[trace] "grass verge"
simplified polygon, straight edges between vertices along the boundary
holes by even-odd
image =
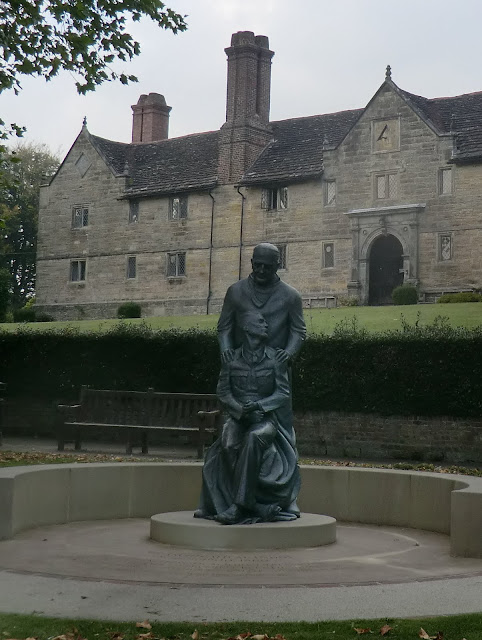
[[[306,309],[304,313],[308,331],[312,334],[329,333],[340,323],[352,323],[355,317],[358,326],[370,332],[379,332],[402,329],[402,319],[410,324],[418,323],[424,325],[432,324],[437,317],[443,316],[449,325],[470,328],[482,325],[482,303],[462,303],[458,304],[441,304],[371,307],[344,307],[329,309]],[[107,332],[120,323],[139,324],[145,323],[154,330],[181,329],[197,328],[202,329],[214,329],[219,315],[212,315],[174,316],[151,317],[139,319],[121,320],[113,319],[42,323],[4,323],[0,325],[0,331],[14,331],[27,327],[32,330],[44,332],[72,328],[82,332]]]
[[[21,466],[29,465],[75,463],[82,464],[94,462],[159,462],[172,461],[173,458],[157,456],[141,457],[127,456],[98,453],[82,453],[30,452],[20,452],[5,450],[0,450],[0,467]],[[339,460],[300,458],[300,465],[310,465],[370,468],[397,469],[468,475],[482,477],[482,469],[477,467],[469,467],[454,465],[435,465],[430,463],[404,462],[385,463],[375,461],[365,462],[359,462],[351,460]],[[176,459],[183,461],[180,457]]]
[[[385,619],[306,623],[302,622],[286,623],[243,622],[199,624],[183,623],[153,623],[139,628],[135,622],[109,622],[86,620],[47,618],[29,615],[0,614],[0,632],[2,638],[49,640],[146,640],[155,639],[176,640],[222,640],[231,639],[246,640],[253,636],[257,640],[273,638],[277,640],[322,640],[333,639],[344,640],[375,635],[396,640],[414,640],[418,638],[433,638],[439,640],[480,640],[482,636],[482,614],[477,614],[409,619]],[[420,629],[425,631],[427,635],[421,635]]]

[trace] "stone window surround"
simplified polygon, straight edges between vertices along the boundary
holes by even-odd
[[[453,258],[453,232],[439,232],[437,235],[437,261],[440,263],[448,263],[452,262]],[[448,247],[448,257],[444,257],[443,238],[449,238]]]
[[[399,192],[400,188],[399,181],[399,170],[389,170],[387,171],[378,171],[373,173],[373,197],[375,201],[387,200],[391,200],[399,197]],[[382,177],[384,180],[384,191],[385,195],[381,196],[379,194],[379,181]],[[390,179],[394,176],[395,178],[394,182]]]
[[[280,186],[276,187],[267,187],[262,189],[261,200],[261,208],[268,211],[282,211],[289,208],[288,190],[288,186]]]
[[[69,263],[69,283],[75,285],[84,284],[86,280],[87,270],[87,261],[84,257],[84,259],[71,259]]]
[[[167,253],[166,260],[166,275],[168,279],[184,279],[186,276],[186,251],[173,251]],[[172,257],[175,257],[175,262],[172,261]],[[173,272],[172,265],[174,268],[174,272]]]
[[[333,240],[328,241],[322,241],[322,269],[335,269],[335,244]],[[331,260],[332,264],[327,264],[327,254],[331,254]]]
[[[288,253],[287,248],[287,244],[285,243],[278,243],[274,242],[275,246],[279,249],[280,255],[280,265],[278,269],[279,270],[283,271],[287,270],[287,257]]]
[[[131,281],[137,279],[137,260],[135,255],[128,255],[126,263],[126,279]]]
[[[323,180],[323,203],[325,207],[330,206],[336,206],[337,188],[336,179],[327,178]],[[330,199],[330,187],[334,191]]]
[[[350,279],[347,285],[348,295],[358,298],[362,305],[368,304],[369,274],[368,270],[370,249],[375,239],[381,235],[392,234],[399,240],[402,246],[403,255],[404,282],[416,286],[418,282],[418,234],[419,216],[426,207],[426,203],[415,203],[413,204],[395,205],[362,209],[354,209],[344,213],[349,217],[352,237],[352,251],[351,274]]]
[[[139,210],[140,206],[139,204],[139,200],[135,199],[131,199],[133,200],[129,200],[129,206],[128,223],[131,224],[137,224],[139,220]]]
[[[174,195],[169,198],[169,210],[168,217],[170,221],[182,221],[188,218],[188,195]]]
[[[75,230],[79,229],[83,229],[89,226],[89,219],[91,211],[91,205],[88,203],[78,203],[71,206],[71,229]]]
[[[439,196],[444,196],[444,197],[453,195],[454,191],[454,173],[452,167],[442,167],[438,169],[437,180],[437,192]],[[444,179],[445,174],[450,176],[449,190],[447,188]]]

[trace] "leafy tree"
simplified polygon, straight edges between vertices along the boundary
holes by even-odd
[[[159,0],[1,0],[0,5],[0,92],[11,89],[18,93],[21,88],[20,80],[22,76],[44,76],[48,81],[64,69],[76,75],[75,83],[79,93],[84,94],[95,89],[97,85],[110,80],[119,80],[124,84],[137,81],[135,76],[113,70],[110,65],[116,61],[127,61],[140,54],[140,45],[126,30],[128,18],[138,22],[143,17],[148,17],[161,27],[175,33],[186,30],[185,18],[168,7]],[[21,136],[24,129],[16,124],[7,125],[0,118],[0,159],[4,158],[7,149],[2,141],[13,135]]]
[[[9,305],[10,297],[9,285],[10,277],[8,270],[0,268],[0,322],[4,322],[6,317],[6,313]]]
[[[0,267],[8,269],[10,276],[11,305],[15,308],[22,307],[34,291],[36,270],[37,225],[40,185],[57,170],[61,160],[43,144],[26,143],[17,146],[11,153],[16,161],[12,164],[7,157],[4,167],[6,179],[0,190],[0,218],[4,221],[0,237]]]
[[[176,32],[186,30],[184,18],[167,7],[159,0],[7,0],[0,2],[0,91],[6,89],[20,90],[19,76],[28,75],[44,76],[48,80],[57,75],[60,70],[68,70],[78,75],[76,86],[79,93],[84,94],[107,80],[119,79],[123,84],[137,79],[133,76],[115,72],[108,66],[117,59],[123,62],[140,54],[140,46],[126,30],[126,23],[129,18],[138,22],[143,16],[148,17],[161,27]]]

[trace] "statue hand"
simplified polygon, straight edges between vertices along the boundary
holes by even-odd
[[[251,413],[257,410],[259,410],[259,406],[258,402],[248,401],[243,406],[243,410],[245,414]]]
[[[256,410],[250,414],[250,419],[253,424],[261,422],[264,420],[265,416],[264,412],[258,409]]]
[[[277,347],[275,355],[275,360],[280,363],[284,363],[288,361],[291,357],[290,354],[283,349]]]
[[[225,349],[221,354],[221,360],[222,364],[225,364],[231,362],[234,358],[235,349]]]

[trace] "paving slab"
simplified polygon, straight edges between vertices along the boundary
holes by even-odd
[[[79,522],[24,531],[11,540],[0,541],[0,611],[66,617],[118,620],[185,621],[194,623],[224,621],[307,621],[394,617],[416,617],[482,612],[482,560],[450,557],[448,536],[419,530],[338,523],[336,543],[320,548],[243,552],[197,551],[158,543],[149,539],[149,519],[128,519],[111,521]],[[57,444],[52,440],[5,438],[2,450],[55,452]],[[152,455],[170,459],[195,459],[195,451],[165,447],[152,450]],[[119,444],[87,443],[82,453],[124,455]]]
[[[323,547],[272,551],[228,552],[199,551],[158,543],[149,539],[149,519],[127,519],[112,521],[81,522],[24,531],[12,539],[0,542],[0,611],[71,617],[122,620],[199,621],[308,621],[373,617],[408,617],[476,612],[482,610],[482,560],[450,557],[448,537],[441,534],[393,527],[378,527],[340,523],[337,528],[337,543]]]

